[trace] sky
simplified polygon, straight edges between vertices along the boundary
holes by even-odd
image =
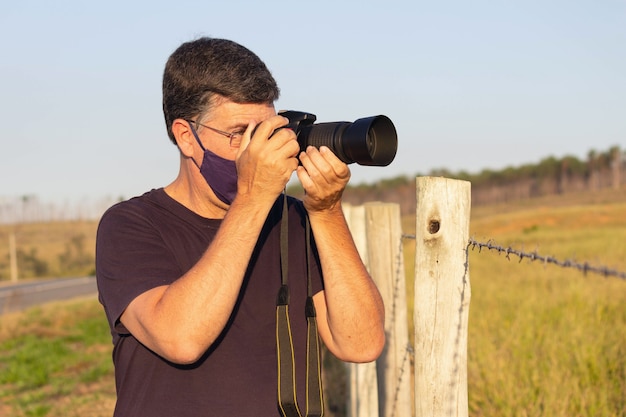
[[[614,146],[626,149],[626,0],[423,1],[419,0],[285,2],[281,1],[111,1],[104,2],[23,0],[4,2],[0,8],[0,202],[27,195],[49,203],[127,198],[170,183],[178,174],[178,153],[167,137],[161,107],[161,78],[166,59],[181,43],[203,36],[231,39],[249,48],[263,59],[282,89],[276,107],[316,113],[318,122],[350,121],[383,113],[393,121],[398,134],[398,154],[388,167],[351,166],[353,185],[404,176],[424,175],[435,169],[473,173],[538,162],[545,157],[574,156],[584,160],[591,150],[604,152]]]

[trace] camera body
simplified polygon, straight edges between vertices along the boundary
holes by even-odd
[[[397,150],[397,135],[395,127],[392,122],[387,116],[381,115],[359,119],[354,122],[332,122],[315,124],[316,118],[315,114],[290,110],[288,111],[280,111],[279,114],[289,119],[289,124],[285,127],[293,130],[296,134],[300,149],[304,151],[309,146],[326,146],[341,160],[347,164],[355,163],[367,166],[387,166],[394,160]]]

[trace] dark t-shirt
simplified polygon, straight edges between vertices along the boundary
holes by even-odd
[[[139,343],[118,320],[133,299],[147,290],[172,283],[192,267],[206,251],[222,221],[200,217],[171,198],[161,188],[111,207],[102,217],[97,233],[96,261],[99,296],[110,324],[114,347],[113,354],[117,392],[116,417],[181,417],[216,416],[259,417],[280,415],[277,408],[276,317],[276,298],[281,283],[280,262],[280,222],[282,209],[281,198],[277,200],[264,226],[249,264],[240,295],[226,328],[200,361],[191,365],[178,365],[168,362]],[[305,210],[301,202],[289,198],[289,257],[290,313],[297,367],[297,382],[299,405],[304,406],[306,331],[305,304],[307,294],[304,225]],[[314,293],[322,289],[319,261],[313,244],[312,270]],[[235,258],[237,253],[226,255]]]

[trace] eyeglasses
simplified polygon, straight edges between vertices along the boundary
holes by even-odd
[[[227,132],[211,127],[195,121],[189,120],[188,122],[201,126],[212,131],[221,135],[229,138],[230,147],[234,148],[238,148],[240,147],[243,135],[244,132],[239,131],[233,132]]]

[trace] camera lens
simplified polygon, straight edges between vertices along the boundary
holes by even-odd
[[[395,157],[397,149],[397,135],[394,125],[388,117],[380,115],[356,120],[354,123],[346,122],[335,122],[314,124],[302,127],[298,135],[298,141],[302,150],[311,145],[316,147],[327,146],[346,164],[356,163],[360,165],[373,166],[388,166]]]

